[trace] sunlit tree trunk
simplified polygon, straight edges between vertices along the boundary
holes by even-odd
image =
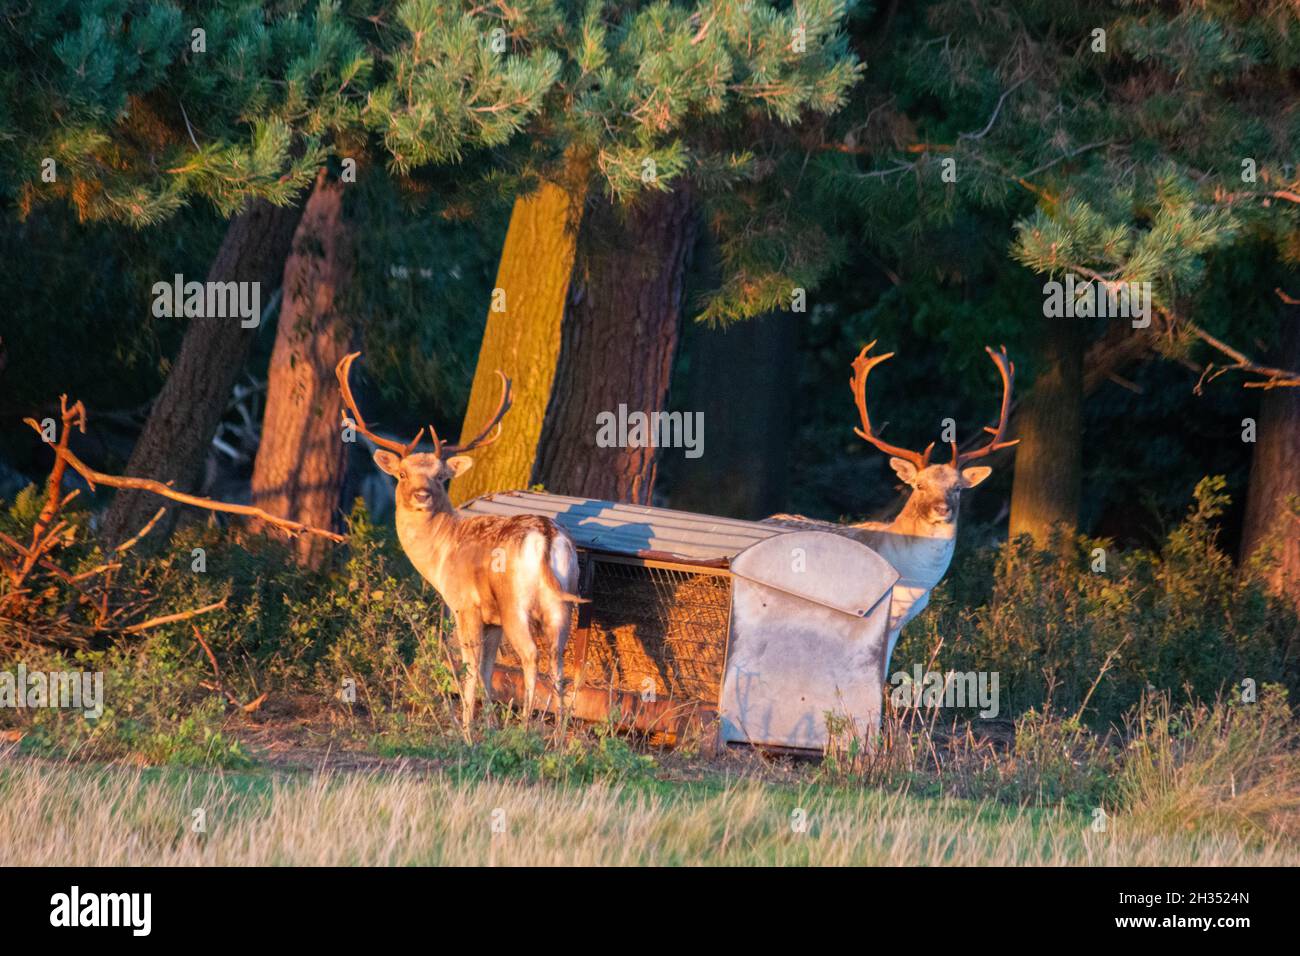
[[[1268,544],[1276,547],[1276,563],[1271,572],[1271,583],[1275,591],[1286,596],[1300,609],[1300,522],[1291,506],[1291,500],[1300,494],[1300,388],[1281,387],[1264,391],[1261,400],[1242,537],[1241,556],[1246,559]],[[1281,333],[1273,366],[1289,369],[1300,369],[1300,307],[1289,305],[1283,307]]]
[[[561,331],[582,212],[584,186],[544,183],[539,190],[516,201],[505,241],[461,435],[463,441],[476,434],[495,409],[500,397],[499,369],[512,378],[514,401],[498,441],[474,454],[475,467],[451,483],[451,499],[458,504],[492,491],[526,488],[530,484],[544,417],[550,399],[560,347]]]
[[[1077,528],[1081,490],[1084,329],[1076,320],[1047,320],[1039,344],[1038,375],[1015,419],[1015,436],[1021,440],[1016,449],[1010,520],[1010,535],[1029,533],[1040,547],[1048,544],[1053,527],[1059,524],[1072,531]]]
[[[349,232],[343,216],[344,186],[322,170],[305,208],[283,274],[283,297],[268,377],[268,390],[259,448],[252,477],[252,503],[270,513],[322,528],[337,527],[345,460],[340,428],[341,400],[333,369],[347,352],[353,324],[340,308],[352,279],[354,263]],[[315,536],[303,536],[296,541],[299,559],[311,567],[319,566],[329,545]]]
[[[243,328],[238,317],[191,318],[182,345],[126,466],[126,474],[172,483],[181,491],[196,491],[206,456],[237,377],[246,360],[257,330]],[[259,282],[264,306],[278,285],[302,209],[300,205],[277,207],[255,200],[232,220],[206,279],[213,282]],[[157,497],[145,492],[119,491],[103,520],[102,532],[110,543],[125,540],[140,530],[159,507]],[[149,541],[162,541],[174,525],[174,509],[151,534]]]
[[[628,413],[664,411],[683,310],[686,271],[697,233],[698,209],[690,185],[677,182],[671,192],[647,190],[630,209],[619,209],[603,198],[588,203],[561,334],[561,349],[532,479],[550,492],[643,503],[650,500],[655,479],[656,449],[652,447],[597,447],[598,418],[603,412],[617,415],[622,404]]]

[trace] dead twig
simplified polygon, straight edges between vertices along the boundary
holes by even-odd
[[[155,617],[123,628],[124,633],[138,633],[162,625],[186,620],[219,609],[224,609],[227,605],[227,597],[219,601],[203,607],[183,612]]]
[[[258,507],[218,501],[177,491],[158,481],[151,479],[109,475],[91,468],[70,451],[64,442],[54,448],[57,456],[56,468],[58,477],[62,477],[64,463],[71,466],[94,489],[98,484],[120,489],[145,490],[166,498],[212,511],[242,515],[259,519],[279,529],[291,537],[304,533],[317,535],[338,543],[347,541],[343,535],[273,515]],[[40,434],[41,428],[32,418],[26,418],[25,422]],[[73,408],[80,410],[82,427],[84,432],[84,408],[79,401]],[[51,473],[51,484],[55,479],[55,473]],[[66,405],[66,396],[62,397]]]

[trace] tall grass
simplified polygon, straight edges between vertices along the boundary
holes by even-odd
[[[326,773],[267,775],[135,771],[10,762],[0,764],[0,865],[146,865],[684,865],[705,863],[731,865],[1297,865],[1297,847],[1275,838],[1250,840],[1228,831],[1169,832],[1117,815],[1104,833],[1091,830],[1088,817],[1062,809],[1036,810],[853,788],[766,787],[752,781],[681,788],[672,793],[598,782],[579,788],[533,785],[518,781],[459,781],[444,774]],[[194,832],[195,810],[204,810],[204,832]]]

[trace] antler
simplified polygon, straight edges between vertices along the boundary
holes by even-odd
[[[462,453],[491,444],[499,438],[501,433],[501,420],[512,405],[512,384],[510,379],[498,369],[496,373],[501,379],[503,388],[501,398],[496,411],[478,435],[464,445],[445,445],[439,438],[434,427],[430,424],[429,429],[436,453],[440,456]],[[496,433],[488,437],[495,427]]]
[[[346,355],[336,366],[336,375],[338,379],[342,396],[346,409],[343,414],[344,425],[348,423],[348,416],[351,415],[351,422],[359,432],[371,440],[374,444],[393,452],[404,458],[414,450],[423,435],[423,427],[411,442],[405,445],[394,440],[383,438],[368,429],[353,397],[349,383],[349,375],[352,362],[360,356],[360,351]]]
[[[933,442],[921,453],[895,446],[881,440],[874,434],[866,405],[865,392],[866,378],[872,369],[893,356],[892,352],[877,356],[867,355],[877,342],[873,341],[864,348],[852,364],[854,374],[850,382],[854,397],[862,422],[862,427],[854,429],[855,433],[885,453],[907,460],[922,470],[928,465],[931,452],[934,446]]]
[[[362,354],[356,351],[345,356],[335,368],[345,406],[344,417],[345,424],[350,413],[352,422],[358,431],[380,447],[385,448],[405,458],[416,448],[424,433],[423,427],[411,442],[405,445],[399,442],[381,437],[368,429],[352,395],[349,383],[349,375],[352,362]],[[491,444],[499,438],[501,420],[512,405],[512,384],[510,379],[498,370],[503,386],[502,396],[496,411],[481,432],[470,441],[462,445],[444,444],[431,424],[428,428],[435,454],[441,457],[465,452]],[[495,427],[497,433],[489,435]]]
[[[967,462],[987,456],[1002,449],[1019,444],[1019,439],[1006,441],[1004,437],[1008,424],[1015,370],[1015,366],[1008,358],[1005,345],[997,352],[986,346],[986,351],[997,367],[1002,378],[1003,390],[999,421],[996,428],[985,427],[984,431],[992,435],[992,439],[986,446],[964,453],[958,452],[956,441],[952,443],[953,458],[951,463],[955,468]]]

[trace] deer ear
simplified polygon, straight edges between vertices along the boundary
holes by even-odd
[[[962,470],[961,474],[965,488],[972,488],[983,482],[991,473],[993,468],[985,466],[977,466]]]
[[[913,486],[918,473],[916,466],[912,463],[902,458],[893,457],[889,459],[889,464],[901,480],[909,486]]]
[[[473,460],[467,456],[459,455],[448,459],[444,462],[444,466],[451,472],[453,477],[459,476],[469,470],[473,464]]]
[[[387,474],[397,477],[400,470],[400,459],[394,453],[384,450],[377,450],[374,454],[373,458],[378,467]]]

